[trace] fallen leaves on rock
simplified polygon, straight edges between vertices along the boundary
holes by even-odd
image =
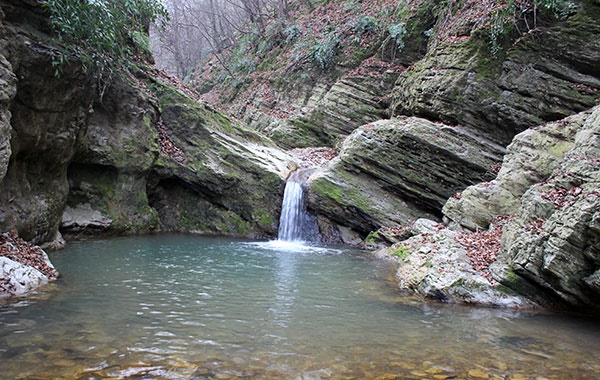
[[[334,158],[337,154],[335,149],[327,147],[310,147],[306,148],[296,148],[288,151],[288,153],[300,161],[300,167],[321,167],[325,165]]]
[[[502,229],[505,224],[513,218],[509,216],[500,216],[492,224],[492,228],[486,231],[474,232],[465,232],[457,234],[455,238],[456,242],[462,245],[465,249],[471,265],[473,269],[482,273],[480,274],[491,282],[493,282],[489,271],[489,267],[496,259],[501,246]]]
[[[541,198],[553,204],[557,208],[561,209],[570,206],[575,202],[575,198],[579,196],[582,192],[582,188],[577,186],[573,187],[570,190],[562,187],[556,186],[552,190],[545,192],[541,193]]]
[[[183,162],[185,158],[185,153],[172,142],[169,137],[169,133],[161,118],[156,125],[159,137],[159,142],[160,148],[162,153],[172,158],[178,162]]]
[[[410,227],[408,226],[385,226],[381,228],[381,231],[384,232],[399,236],[405,234],[406,231],[410,229]]]
[[[543,226],[545,219],[540,218],[536,218],[535,220],[531,222],[526,226],[525,227],[525,231],[531,233],[537,233],[544,232],[545,230]]]
[[[14,232],[0,233],[0,255],[22,264],[30,266],[40,271],[49,278],[53,279],[58,277],[58,271],[47,263],[47,256],[43,250],[39,247],[31,244],[20,238]]]

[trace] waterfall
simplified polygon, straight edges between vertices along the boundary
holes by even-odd
[[[314,170],[303,169],[305,170],[297,170],[291,173],[286,183],[282,205],[282,209],[279,226],[278,240],[283,241],[318,241],[318,229],[315,218],[306,212],[304,201],[304,191],[302,184]]]

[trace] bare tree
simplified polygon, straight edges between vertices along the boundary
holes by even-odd
[[[163,0],[170,15],[170,22],[162,33],[158,33],[157,29],[153,29],[152,38],[153,50],[157,64],[181,78],[185,78],[195,66],[212,54],[228,70],[224,61],[220,55],[224,50],[232,46],[240,35],[252,33],[256,33],[260,36],[264,36],[268,20],[273,17],[284,18],[289,18],[289,0]],[[305,2],[311,0],[301,0]]]

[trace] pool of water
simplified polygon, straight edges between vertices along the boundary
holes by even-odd
[[[0,379],[86,379],[119,378],[176,379],[572,379],[600,379],[600,324],[597,320],[531,312],[431,304],[400,296],[391,280],[391,265],[364,252],[346,249],[308,247],[181,235],[159,235],[98,240],[70,243],[66,249],[50,255],[62,275],[58,282],[39,296],[0,307]]]

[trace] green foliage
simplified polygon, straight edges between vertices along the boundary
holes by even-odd
[[[391,38],[394,42],[396,46],[398,52],[404,48],[405,44],[403,39],[407,32],[405,25],[402,21],[401,23],[393,24],[388,27],[388,32]]]
[[[312,46],[311,51],[311,60],[324,70],[329,68],[335,64],[338,46],[340,42],[340,38],[334,33],[330,33],[322,39],[318,41]]]
[[[368,243],[373,243],[378,239],[380,238],[379,233],[378,231],[371,231],[365,239],[365,242]]]
[[[505,5],[494,12],[490,23],[490,50],[495,57],[499,52],[501,48],[502,42],[511,32],[515,32],[520,35],[531,31],[537,29],[541,19],[548,17],[558,21],[564,20],[570,16],[577,10],[577,6],[573,1],[567,0],[508,0]]]
[[[399,245],[395,250],[391,252],[391,255],[394,257],[401,259],[405,259],[408,255],[410,251],[410,249],[409,248],[402,245]]]
[[[61,65],[68,61],[68,56],[72,54],[79,56],[84,64],[84,68],[105,68],[113,64],[121,64],[137,53],[137,49],[148,51],[147,39],[142,37],[146,35],[149,23],[167,19],[168,15],[160,0],[47,0],[44,5],[49,15],[52,27],[58,38],[65,46],[65,50],[55,57],[53,63],[56,69],[56,76],[61,75]]]
[[[294,24],[289,26],[282,31],[283,36],[285,37],[285,41],[284,44],[287,45],[291,45],[297,41],[301,36],[302,32],[299,26]]]
[[[377,20],[371,16],[363,16],[355,21],[353,28],[355,35],[361,36],[364,34],[377,32],[379,27]]]
[[[387,46],[391,45],[391,58],[392,62],[396,57],[396,54],[402,51],[405,46],[404,38],[407,34],[407,30],[404,22],[397,23],[388,25],[387,30],[388,37],[383,41],[382,46],[382,56]]]

